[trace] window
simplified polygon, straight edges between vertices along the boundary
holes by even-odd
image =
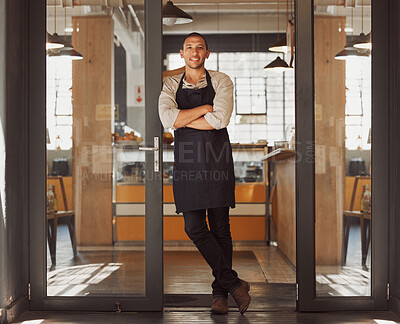
[[[58,58],[48,58],[47,67],[47,118],[48,140],[47,148],[50,150],[68,150],[72,148],[72,65],[72,61],[68,59]]]
[[[277,53],[241,52],[234,53],[212,53],[206,63],[206,68],[223,72],[230,76],[235,86],[234,95],[235,108],[228,128],[231,142],[248,143],[255,142],[265,138],[271,146],[274,141],[284,140],[294,123],[294,72],[279,73],[266,72],[263,67],[276,58]],[[179,54],[167,54],[167,70],[176,69],[184,64]]]
[[[371,70],[370,59],[366,59],[362,59],[346,60],[346,114],[345,118],[346,130],[346,148],[351,150],[362,149],[371,149],[370,140],[371,116]]]

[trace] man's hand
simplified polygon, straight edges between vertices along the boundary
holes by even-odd
[[[186,125],[186,127],[191,128],[202,130],[211,130],[215,128],[213,127],[208,123],[204,117],[201,117],[197,119]]]
[[[192,122],[198,119],[207,113],[213,111],[213,107],[210,105],[204,105],[193,108],[180,110],[176,120],[173,127],[178,128],[184,127],[186,126]]]
[[[206,104],[208,105],[204,105],[204,106],[206,109],[206,113],[211,112],[213,112],[213,106]]]

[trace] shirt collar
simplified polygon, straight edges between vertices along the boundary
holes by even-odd
[[[194,88],[199,87],[203,84],[206,79],[206,74],[205,72],[202,76],[202,78],[198,81],[196,85],[190,83],[185,80],[185,77],[183,80],[183,84],[187,87]]]

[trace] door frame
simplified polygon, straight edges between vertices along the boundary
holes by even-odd
[[[371,255],[371,282],[372,294],[368,297],[316,297],[315,257],[315,170],[314,83],[314,4],[312,0],[296,0],[295,8],[296,16],[296,69],[295,73],[296,91],[296,149],[298,156],[302,157],[296,165],[296,208],[297,274],[298,292],[297,311],[359,310],[387,310],[389,306],[387,299],[388,271],[388,252],[389,184],[389,110],[390,106],[389,97],[390,72],[389,68],[390,48],[389,37],[390,33],[389,24],[389,0],[372,0],[372,37],[373,41],[372,74],[372,156],[371,161],[373,168],[371,179],[373,188],[372,197],[373,215],[379,215],[379,221],[371,221],[372,240]]]
[[[145,207],[146,213],[145,273],[146,279],[146,295],[142,297],[122,295],[118,297],[113,296],[91,297],[75,297],[47,296],[47,268],[46,264],[47,256],[46,223],[45,217],[46,213],[46,52],[44,51],[46,39],[46,0],[29,2],[29,68],[28,90],[29,100],[29,220],[30,224],[29,251],[29,278],[30,284],[29,288],[30,310],[63,310],[116,311],[115,301],[120,301],[122,311],[161,311],[163,306],[163,205],[162,176],[157,176],[153,174],[153,152],[146,152],[146,168],[147,174],[145,194],[147,198]],[[153,146],[153,137],[159,137],[160,143],[162,138],[162,129],[158,117],[158,98],[162,83],[162,21],[161,17],[162,1],[145,0],[145,100],[146,134],[147,144]],[[158,153],[162,162],[162,144],[161,149]],[[162,163],[160,163],[160,174],[162,175]]]

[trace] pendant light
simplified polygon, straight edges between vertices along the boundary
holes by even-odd
[[[277,22],[278,28],[278,38],[276,42],[270,47],[269,46],[269,51],[283,53],[287,53],[288,51],[287,40],[286,33],[281,39],[279,36],[279,0],[278,3],[278,24]],[[286,21],[288,21],[288,0],[286,2]]]
[[[283,53],[287,53],[288,50],[287,41],[286,35],[276,41],[270,48],[269,46],[269,51]]]
[[[354,48],[352,49],[344,49],[335,56],[335,59],[338,60],[357,59],[369,59],[370,55],[368,52],[361,52]]]
[[[268,64],[264,67],[264,70],[269,71],[279,72],[283,72],[291,69],[287,63],[278,56],[275,60]],[[278,43],[280,39],[279,38],[279,0],[277,3],[277,31],[278,39],[276,43],[274,45]]]
[[[171,26],[175,24],[180,24],[191,23],[193,20],[192,16],[188,14],[173,4],[172,1],[168,0],[166,4],[163,6],[162,11],[163,24],[168,25],[166,26]]]
[[[73,48],[72,44],[67,41],[66,38],[66,33],[62,42],[64,45],[64,47],[58,50],[54,50],[49,53],[49,57],[52,58],[64,58],[72,60],[82,60],[83,56]],[[66,29],[66,8],[65,6],[64,15],[64,29]]]
[[[363,32],[363,15],[364,9],[363,0],[362,1],[362,31],[358,38],[357,39],[356,43],[353,46],[358,49],[361,49],[372,50],[371,33],[368,33],[366,36]]]
[[[369,58],[370,52],[369,50],[361,51],[354,47],[354,46],[358,40],[354,40],[353,37],[353,27],[354,29],[353,20],[354,19],[353,12],[353,8],[351,8],[351,26],[352,32],[351,41],[347,42],[343,50],[334,56],[336,60],[358,59],[362,58],[361,59]]]
[[[54,34],[52,35],[47,32],[46,37],[46,50],[56,49],[60,49],[66,46],[64,44],[62,39],[56,32],[56,4],[55,2],[54,9]]]
[[[371,33],[369,33],[366,35],[363,33],[361,33],[357,40],[357,43],[355,44],[354,45],[355,48],[360,49],[372,50]]]
[[[283,72],[288,70],[291,69],[285,61],[283,60],[278,56],[277,58],[266,66],[265,65],[264,70],[272,71],[277,72]]]
[[[58,35],[54,36],[47,32],[46,35],[46,50],[59,49],[63,48],[64,46],[62,42],[62,40]]]
[[[53,52],[52,52],[48,55],[50,59],[51,58],[66,58],[72,60],[82,60],[83,58],[83,57],[80,53],[73,49],[65,49],[67,50],[62,49],[61,50]]]

